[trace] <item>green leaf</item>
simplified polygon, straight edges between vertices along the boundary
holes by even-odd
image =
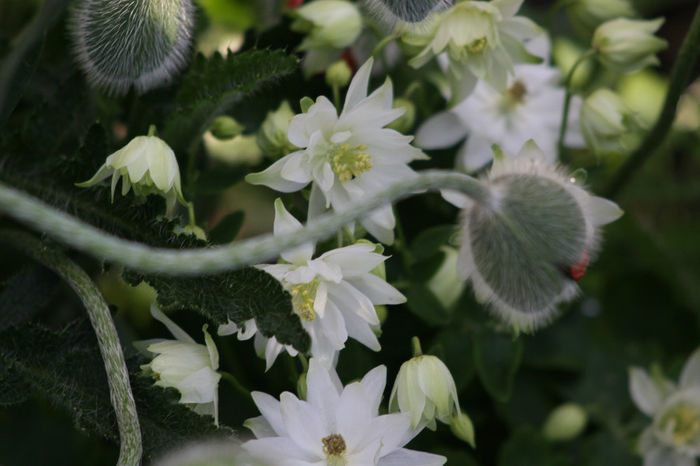
[[[0,333],[0,367],[9,367],[16,383],[21,382],[30,394],[47,398],[53,403],[66,409],[72,416],[77,427],[94,433],[113,442],[119,441],[116,420],[111,403],[103,364],[94,334],[86,319],[70,324],[59,332],[33,325],[27,325],[6,330]],[[153,380],[137,374],[139,369],[135,361],[131,361],[130,366],[132,388],[137,406],[144,444],[144,454],[147,459],[184,442],[195,436],[228,435],[232,433],[229,428],[215,428],[211,417],[201,416],[177,402],[179,395],[174,389],[164,390],[153,385]],[[0,394],[7,390],[5,377],[0,372]]]
[[[29,319],[49,302],[60,282],[57,276],[49,270],[43,267],[38,266],[21,271],[9,280],[0,293],[0,330],[20,323]]]
[[[498,466],[562,466],[570,464],[565,459],[551,451],[550,446],[542,436],[537,432],[528,428],[523,428],[516,431],[505,444],[500,452]]]
[[[412,282],[408,288],[401,290],[407,298],[407,305],[412,312],[428,324],[436,326],[442,326],[448,324],[451,316],[449,312],[440,302],[430,289],[424,283],[418,282]]]
[[[420,261],[429,259],[434,255],[440,253],[440,247],[444,245],[449,245],[453,243],[453,238],[457,232],[455,225],[440,225],[421,231],[411,243],[410,250],[415,260]]]
[[[514,340],[512,336],[488,332],[484,332],[475,335],[473,342],[474,360],[477,372],[483,386],[494,399],[500,402],[506,402],[510,397],[512,392],[514,379],[521,361],[523,350],[523,340],[519,338]]]
[[[215,118],[225,112],[251,92],[258,91],[264,86],[272,83],[280,77],[293,71],[298,66],[298,58],[282,51],[258,50],[252,50],[236,54],[230,53],[224,58],[218,53],[208,60],[201,54],[196,56],[185,78],[177,97],[177,107],[165,124],[164,138],[176,152],[193,153],[202,135],[211,125]]]
[[[474,359],[472,354],[473,350],[470,342],[473,338],[470,332],[462,329],[455,330],[451,329],[442,332],[437,335],[435,339],[436,343],[429,348],[429,353],[439,357],[448,367],[453,376],[458,392],[460,392],[465,389],[474,376],[475,372]]]
[[[243,180],[246,175],[256,169],[246,166],[230,168],[226,167],[217,166],[199,173],[195,185],[195,195],[206,195],[217,194]],[[260,167],[262,170],[264,167]]]
[[[215,227],[209,232],[209,238],[212,243],[219,244],[229,243],[229,242],[233,241],[239,232],[244,222],[245,214],[243,211],[237,211],[228,215],[219,221]]]

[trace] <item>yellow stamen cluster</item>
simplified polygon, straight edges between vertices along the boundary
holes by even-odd
[[[343,456],[346,450],[346,445],[343,437],[339,434],[332,434],[322,439],[323,447],[323,451],[327,456],[326,460],[328,465],[335,466],[342,466],[346,464]]]
[[[700,434],[700,412],[697,407],[687,403],[683,403],[675,407],[668,417],[663,427],[667,428],[670,426],[671,433],[673,440],[676,445],[684,445],[688,443]]]
[[[486,47],[488,42],[486,37],[482,37],[473,41],[466,47],[469,53],[474,54],[480,54],[484,51]]]
[[[332,169],[342,183],[350,180],[354,177],[359,177],[361,173],[372,169],[371,156],[366,152],[367,146],[362,144],[351,147],[348,143],[340,145],[336,145],[333,149],[330,157]]]
[[[291,288],[290,292],[292,296],[292,303],[294,308],[303,320],[311,322],[315,319],[314,303],[319,284],[319,280],[312,280],[311,282],[303,284],[296,285]]]
[[[526,95],[527,95],[527,89],[525,85],[521,81],[517,80],[507,89],[503,97],[502,104],[502,109],[506,112],[512,111],[516,106],[523,103]]]

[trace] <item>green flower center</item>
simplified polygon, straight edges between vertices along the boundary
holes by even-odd
[[[486,36],[480,38],[475,40],[468,44],[466,47],[469,53],[474,54],[481,54],[485,49],[488,43]]]
[[[372,169],[371,156],[366,152],[367,146],[362,144],[352,147],[346,143],[344,144],[337,144],[332,147],[330,154],[330,158],[332,169],[342,183],[350,180],[354,177],[358,177],[364,172]]]
[[[684,445],[690,443],[700,432],[700,410],[696,407],[688,403],[681,403],[675,407],[666,417],[661,424],[662,429],[667,432],[670,431],[672,436],[673,442],[677,445]]]
[[[310,282],[293,286],[290,292],[292,296],[292,303],[294,308],[303,320],[311,322],[315,319],[316,314],[314,310],[314,303],[319,284],[319,280],[313,280]]]
[[[344,466],[346,462],[343,456],[346,450],[346,445],[343,437],[339,434],[332,434],[322,439],[323,447],[323,451],[326,455],[326,461],[329,466]]]

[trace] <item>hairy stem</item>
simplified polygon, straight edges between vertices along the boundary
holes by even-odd
[[[0,182],[0,210],[31,227],[90,255],[138,270],[173,275],[197,275],[237,269],[249,264],[258,263],[276,258],[281,252],[307,242],[328,238],[345,225],[362,217],[379,207],[422,190],[448,189],[461,191],[477,202],[488,202],[490,198],[489,190],[484,184],[469,176],[451,171],[430,170],[421,172],[415,177],[398,182],[373,196],[353,203],[345,211],[326,214],[313,219],[301,230],[285,236],[274,237],[270,234],[230,244],[202,249],[189,249],[179,250],[156,248],[110,235],[5,184]]]
[[[114,408],[119,429],[120,447],[118,466],[139,466],[142,453],[141,433],[134,398],[131,390],[129,376],[119,339],[108,306],[94,283],[82,269],[60,252],[46,247],[41,241],[24,232],[13,230],[0,230],[0,241],[13,245],[35,260],[53,271],[66,281],[80,298],[87,311],[90,321],[95,332],[107,375],[111,402]]]
[[[633,175],[664,141],[672,126],[674,119],[678,102],[688,83],[700,48],[700,4],[696,11],[688,33],[683,43],[671,74],[669,88],[662,110],[654,126],[634,152],[629,156],[624,164],[618,171],[604,192],[607,197],[616,197]]]

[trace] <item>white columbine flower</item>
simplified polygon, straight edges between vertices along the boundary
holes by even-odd
[[[490,304],[490,308],[497,317],[519,329],[529,331],[547,323],[555,315],[557,304],[575,297],[578,290],[576,282],[583,277],[590,260],[594,258],[599,246],[600,227],[617,219],[623,213],[615,203],[595,196],[576,184],[574,179],[547,161],[534,142],[529,141],[517,157],[498,157],[485,181],[491,192],[490,202],[476,203],[454,193],[446,193],[452,202],[463,207],[459,267],[460,274],[471,280],[477,299]]]
[[[690,357],[683,368],[678,385],[658,375],[651,375],[637,366],[630,369],[630,393],[634,402],[641,411],[652,418],[652,424],[642,433],[638,445],[640,453],[644,456],[644,466],[696,466],[696,458],[700,457],[700,350],[696,350]]]
[[[248,175],[245,180],[253,184],[261,184],[282,192],[295,192],[313,182],[310,203],[310,217],[330,206],[342,212],[351,202],[370,197],[378,191],[396,182],[416,175],[408,165],[411,160],[426,158],[420,150],[409,145],[413,138],[383,127],[401,116],[404,109],[393,109],[392,85],[388,79],[383,85],[367,97],[367,91],[373,60],[369,59],[357,72],[350,84],[343,109],[339,116],[331,101],[321,95],[306,113],[295,116],[289,126],[289,140],[301,149],[284,157],[262,172]],[[390,204],[376,210],[359,221],[379,241],[388,244],[393,243],[395,220]]]
[[[412,46],[424,46],[423,50],[408,63],[415,67],[421,67],[432,58],[446,51],[449,60],[448,77],[451,82],[453,103],[459,102],[468,96],[479,79],[487,81],[500,90],[505,89],[508,75],[513,73],[513,65],[519,63],[534,63],[542,61],[528,52],[523,42],[538,35],[543,31],[533,22],[522,16],[515,16],[524,0],[493,0],[489,2],[468,0],[459,2],[446,11],[434,15],[435,19],[430,21],[430,28],[428,33],[409,34],[402,40]]]
[[[173,207],[177,199],[186,206],[181,189],[179,167],[173,150],[161,139],[155,136],[137,136],[121,149],[108,156],[105,162],[91,179],[81,183],[75,183],[80,187],[90,187],[111,176],[111,190],[113,199],[116,186],[121,177],[122,183],[121,195],[126,195],[132,187],[137,196],[146,196],[150,194],[157,194],[165,198],[169,209]]]
[[[207,325],[203,325],[203,330],[206,346],[198,343],[153,304],[151,308],[151,313],[155,319],[163,323],[177,340],[157,339],[137,342],[137,347],[143,348],[148,352],[156,355],[149,364],[140,366],[144,371],[156,379],[155,385],[166,388],[171,387],[177,389],[181,395],[179,402],[191,406],[197,413],[214,416],[215,425],[218,425],[218,397],[217,388],[221,376],[217,371],[219,364],[219,355],[216,347],[210,335],[207,331]]]
[[[399,304],[405,302],[405,297],[383,279],[370,272],[388,258],[375,252],[376,246],[366,242],[360,242],[352,245],[331,250],[312,260],[314,243],[308,243],[280,255],[286,263],[257,265],[263,270],[275,277],[292,296],[293,309],[299,315],[302,325],[311,337],[311,355],[330,367],[335,365],[337,353],[342,349],[347,338],[351,337],[375,351],[379,351],[380,345],[373,330],[380,326],[374,305],[389,304]],[[275,205],[274,235],[278,236],[292,233],[302,228],[302,224],[286,210],[281,200],[277,199]],[[268,368],[284,347],[277,342],[266,342],[266,355]],[[286,347],[291,354],[290,347]]]
[[[459,149],[456,164],[459,169],[469,172],[476,171],[492,160],[491,146],[496,143],[508,154],[517,154],[526,141],[533,139],[542,150],[548,161],[553,162],[557,159],[557,144],[561,121],[561,111],[565,98],[565,89],[559,85],[562,76],[557,68],[545,65],[517,65],[505,91],[500,91],[483,81],[479,82],[471,95],[455,107],[431,117],[419,129],[416,135],[416,144],[425,149],[447,148],[469,136]],[[578,117],[581,100],[576,96],[572,98],[566,142],[571,146],[583,147],[584,142],[579,130]]]
[[[252,392],[253,400],[263,415],[246,420],[246,425],[257,437],[244,443],[243,447],[254,459],[263,463],[278,466],[326,465],[331,466],[440,466],[447,460],[442,456],[410,450],[402,447],[418,432],[410,428],[410,416],[402,413],[377,415],[386,381],[386,366],[378,366],[366,374],[361,381],[352,383],[343,388],[334,373],[312,357],[307,376],[307,400],[301,400],[289,392],[282,392],[279,401],[269,395],[259,392]]]
[[[254,344],[257,355],[266,360],[266,371],[270,368],[278,356],[282,351],[286,351],[289,355],[293,357],[297,356],[298,352],[292,345],[286,345],[278,342],[274,336],[267,338],[258,331],[257,325],[255,319],[249,319],[240,327],[230,321],[226,324],[220,325],[217,332],[219,336],[226,336],[236,333],[238,341],[243,341],[248,340],[254,337]]]

